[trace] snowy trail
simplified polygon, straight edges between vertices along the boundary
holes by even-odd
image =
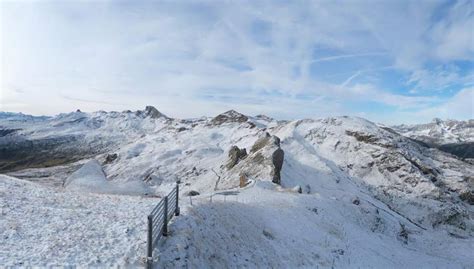
[[[66,191],[45,187],[37,184],[0,175],[0,194],[1,206],[0,233],[2,240],[0,247],[0,266],[64,266],[68,265],[89,267],[94,266],[105,267],[121,265],[126,266],[141,266],[141,260],[145,253],[146,227],[146,216],[159,199],[127,196],[90,194]]]

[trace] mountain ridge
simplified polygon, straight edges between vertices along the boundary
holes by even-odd
[[[361,118],[345,116],[287,121],[279,121],[263,116],[247,116],[235,111],[228,111],[213,117],[190,119],[172,119],[150,108],[150,113],[126,111],[85,113],[78,111],[39,120],[19,118],[0,118],[0,129],[4,135],[0,137],[0,167],[6,175],[46,185],[59,192],[108,193],[137,194],[146,197],[163,196],[178,182],[182,194],[199,194],[193,198],[196,208],[186,202],[183,211],[184,218],[177,218],[177,238],[169,240],[161,251],[169,253],[170,257],[181,257],[183,251],[175,251],[177,246],[190,243],[190,256],[199,253],[200,246],[192,242],[187,231],[206,216],[217,218],[209,210],[248,218],[250,227],[242,227],[222,221],[224,228],[217,233],[223,236],[233,232],[244,237],[249,228],[255,237],[262,232],[259,225],[268,224],[263,240],[246,242],[253,248],[267,246],[264,240],[280,240],[280,246],[291,244],[295,254],[304,237],[285,238],[286,223],[271,226],[270,217],[282,207],[285,213],[277,218],[281,221],[291,215],[289,207],[296,206],[298,222],[293,225],[305,233],[312,232],[306,228],[315,225],[324,232],[311,239],[318,243],[322,236],[328,236],[338,253],[350,252],[350,248],[338,243],[338,238],[347,236],[360,244],[372,243],[358,240],[356,235],[361,231],[379,244],[401,247],[408,258],[420,254],[406,250],[404,246],[410,244],[423,248],[422,256],[436,249],[430,237],[433,233],[445,236],[447,241],[461,243],[459,238],[471,242],[474,237],[474,167],[470,163],[402,135],[392,129]],[[201,206],[207,198],[231,193],[250,204]],[[304,259],[308,266],[323,265],[335,257],[326,253],[320,262],[316,259]],[[347,216],[346,223],[331,223],[319,218],[317,212],[340,222],[342,213]],[[339,230],[333,239],[328,225],[351,230],[347,235]],[[284,266],[284,261],[275,259],[274,263],[257,263],[252,266]],[[204,267],[211,266],[206,255],[196,261]],[[163,266],[176,266],[181,263],[176,260],[163,260]],[[198,228],[195,240],[208,242]],[[267,217],[249,217],[252,209]],[[90,171],[90,177],[101,175],[97,181],[88,181]],[[79,177],[80,181],[75,184],[64,184]],[[226,260],[213,265],[220,266],[229,265]],[[297,260],[290,259],[292,268],[298,264]],[[356,264],[367,265],[362,259]],[[69,187],[80,184],[80,189]],[[306,208],[308,204],[314,204],[313,208]],[[218,253],[212,246],[205,246]],[[219,242],[225,250],[225,242]],[[188,257],[180,260],[190,262]],[[269,254],[262,254],[257,260]]]

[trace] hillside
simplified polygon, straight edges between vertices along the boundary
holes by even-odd
[[[229,111],[212,118],[176,119],[168,117],[151,106],[141,111],[83,113],[79,111],[52,117],[36,117],[14,114],[3,114],[0,118],[0,169],[8,175],[41,184],[52,192],[66,192],[102,196],[119,193],[147,196],[162,196],[176,181],[181,185],[183,213],[171,226],[172,234],[159,248],[163,254],[158,263],[164,266],[212,267],[350,267],[440,267],[461,268],[474,262],[469,252],[474,243],[474,166],[469,163],[362,118],[349,117],[280,121],[262,115],[253,117]],[[199,196],[189,198],[184,196],[191,191],[198,192]]]

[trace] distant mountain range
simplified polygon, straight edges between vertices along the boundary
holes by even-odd
[[[436,118],[431,122],[426,124],[404,125],[391,126],[394,130],[403,135],[422,142],[431,147],[435,147],[441,150],[455,155],[463,159],[470,158],[474,158],[474,119],[464,121],[450,120],[443,120]]]

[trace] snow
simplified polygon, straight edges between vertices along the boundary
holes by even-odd
[[[0,117],[0,126],[7,129],[21,129],[0,138],[0,146],[67,136],[82,137],[68,146],[86,148],[97,144],[103,147],[97,155],[68,165],[28,169],[8,174],[42,183],[37,184],[1,175],[2,216],[0,223],[3,243],[0,247],[0,265],[61,265],[106,267],[116,265],[137,267],[145,253],[144,247],[146,226],[144,217],[159,200],[141,195],[163,196],[179,181],[181,194],[194,190],[202,194],[195,197],[181,197],[182,213],[170,226],[171,235],[159,243],[156,260],[157,268],[266,268],[469,268],[474,262],[472,251],[474,245],[473,206],[459,199],[460,191],[471,190],[474,166],[438,151],[425,148],[398,134],[362,118],[342,117],[315,120],[277,121],[264,116],[252,117],[246,123],[226,122],[215,126],[210,118],[182,120],[159,117],[155,119],[131,112],[74,112],[53,117],[32,120],[25,115]],[[285,157],[282,172],[282,187],[271,184],[271,178],[251,178],[252,183],[245,188],[229,189],[225,187],[238,185],[239,177],[225,170],[229,149],[234,145],[248,150],[266,132],[279,137]],[[106,154],[117,154],[117,159],[105,163]],[[295,193],[295,186],[301,186],[303,194]],[[253,164],[243,161],[240,166]]]
[[[170,226],[171,236],[159,246],[159,255],[156,259],[156,268],[175,268],[179,267],[192,268],[469,268],[474,262],[472,253],[473,239],[460,240],[448,237],[442,232],[431,230],[425,231],[411,224],[400,216],[391,214],[387,208],[372,198],[360,193],[360,205],[355,205],[351,201],[355,193],[332,191],[323,188],[313,194],[308,195],[277,191],[266,182],[259,182],[249,188],[230,190],[225,193],[232,193],[226,196],[216,193],[206,196],[192,197],[192,206],[187,199],[182,199],[188,206],[182,206],[183,214]],[[406,225],[409,232],[407,245],[397,236],[400,231],[400,223]]]
[[[146,194],[151,191],[140,181],[132,181],[121,183],[119,184],[107,181],[106,175],[105,175],[99,162],[93,159],[84,164],[82,167],[73,173],[66,179],[65,184],[67,189],[78,191],[102,193],[135,195]]]
[[[431,123],[424,124],[404,125],[392,126],[393,129],[402,134],[408,137],[411,137],[429,143],[435,142],[439,144],[444,144],[466,142],[474,142],[474,120],[472,119],[464,121],[448,120],[433,119]]]
[[[2,239],[0,246],[0,264],[7,267],[12,266],[62,266],[95,267],[126,266],[139,267],[145,254],[146,226],[146,216],[158,201],[158,198],[145,198],[137,196],[125,196],[84,193],[45,187],[40,185],[6,176],[0,174],[0,194],[1,202],[0,235]]]
[[[91,160],[83,165],[82,167],[69,176],[64,185],[69,188],[85,188],[89,189],[96,188],[105,189],[107,184],[106,177],[99,162],[95,160]]]

